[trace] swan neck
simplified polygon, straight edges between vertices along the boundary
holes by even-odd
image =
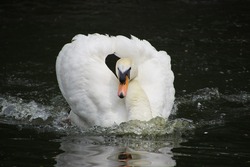
[[[151,114],[150,104],[148,98],[146,94],[140,85],[139,80],[138,82],[136,78],[132,80],[129,85],[127,95],[125,100],[127,111],[128,109],[129,115],[129,120],[136,120],[134,119],[147,121],[150,120],[152,117],[152,112]]]

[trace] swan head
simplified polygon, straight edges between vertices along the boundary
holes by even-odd
[[[128,85],[130,80],[134,79],[137,75],[137,69],[135,65],[132,61],[131,59],[127,58],[122,58],[118,60],[116,64],[116,74],[118,78],[119,82],[118,92],[118,96],[121,98],[124,98],[127,94]]]

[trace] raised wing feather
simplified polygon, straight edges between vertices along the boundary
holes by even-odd
[[[56,66],[58,82],[63,95],[69,104],[72,110],[78,117],[87,119],[81,120],[87,125],[95,124],[103,126],[107,126],[124,121],[126,117],[125,106],[122,100],[117,97],[117,92],[118,82],[115,76],[105,64],[105,59],[107,55],[114,53],[113,46],[113,42],[108,36],[95,35],[89,36],[79,35],[73,38],[72,43],[65,45],[58,56]]]

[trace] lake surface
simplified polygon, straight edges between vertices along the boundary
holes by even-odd
[[[83,1],[77,0],[69,1],[47,0],[39,1],[19,0],[9,1],[5,0],[0,3],[1,36],[0,41],[1,52],[0,57],[0,134],[0,166],[116,166],[250,166],[250,160],[250,22],[250,1],[246,0],[175,0],[154,0],[131,0],[125,1],[111,0]],[[158,50],[166,50],[171,57],[172,69],[175,75],[176,100],[169,121],[159,118],[154,119],[148,122],[133,121],[109,128],[95,127],[88,129],[82,130],[70,124],[66,119],[69,109],[61,94],[57,84],[55,70],[55,61],[58,54],[63,45],[70,42],[74,35],[95,33],[130,36],[130,34],[149,41]]]

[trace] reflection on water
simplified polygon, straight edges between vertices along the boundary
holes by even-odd
[[[106,144],[102,144],[106,142],[105,141],[104,137],[96,136],[81,136],[83,137],[75,136],[70,136],[62,138],[60,150],[61,149],[65,152],[60,154],[56,158],[57,164],[55,165],[59,167],[78,166],[138,166],[174,166],[176,162],[172,159],[173,155],[171,151],[171,147],[168,146],[168,143],[164,143],[166,147],[163,147],[156,152],[138,151],[133,150],[129,147],[130,143],[121,143],[112,146],[112,143]],[[155,141],[147,141],[146,143],[141,141],[144,146],[148,144],[151,145],[150,143]]]

